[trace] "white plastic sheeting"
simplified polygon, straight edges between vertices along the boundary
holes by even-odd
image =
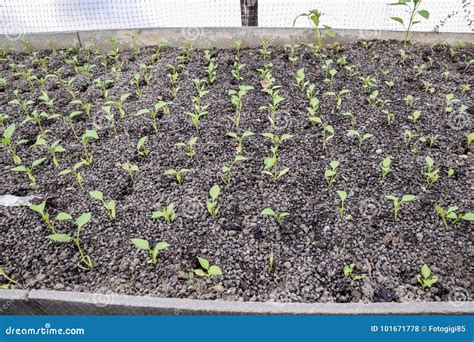
[[[241,26],[240,0],[235,0],[0,0],[0,33],[9,35],[25,33],[73,31],[120,29],[166,27],[230,27]]]
[[[389,18],[393,16],[406,17],[404,6],[389,6],[397,0],[259,0],[259,27],[291,27],[296,16],[311,9],[316,8],[325,14],[321,18],[322,24],[337,28],[367,30],[403,30],[402,26]],[[422,19],[420,23],[415,25],[413,31],[465,32],[464,33],[474,32],[474,12],[472,0],[424,0],[421,5],[420,9],[427,9],[430,13],[429,21]],[[310,27],[308,20],[301,17],[297,22],[296,27]]]
[[[0,34],[12,35],[26,33],[96,30],[143,28],[166,27],[241,27],[240,0],[0,0]],[[316,8],[325,13],[322,19],[322,23],[337,28],[368,30],[400,30],[401,26],[390,19],[390,16],[403,16],[403,7],[387,5],[396,0],[258,0],[258,21],[260,27],[291,27],[295,16],[312,8]],[[430,11],[431,15],[429,22],[424,20],[414,27],[415,31],[465,32],[474,32],[473,22],[474,14],[472,0],[424,0],[421,7]],[[302,19],[296,23],[298,27],[310,26],[306,20]]]

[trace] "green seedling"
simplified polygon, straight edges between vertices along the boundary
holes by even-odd
[[[242,64],[235,61],[233,66],[231,70],[231,73],[232,75],[238,82],[243,81],[243,78],[241,74],[242,71],[246,65],[247,64]]]
[[[161,210],[152,212],[152,217],[155,218],[163,218],[168,224],[172,224],[176,219],[177,215],[175,211],[175,204],[171,203]]]
[[[455,174],[455,170],[453,168],[449,168],[446,172],[447,176],[450,178],[454,176]]]
[[[322,124],[322,120],[317,114],[318,111],[320,107],[320,102],[318,98],[314,96],[310,100],[310,107],[306,107],[307,111],[309,112],[309,116],[308,119],[313,126],[315,126],[319,124]]]
[[[348,265],[345,265],[343,269],[343,273],[345,278],[349,278],[353,280],[354,281],[362,280],[363,279],[363,275],[356,275],[353,273],[356,265],[355,263],[352,263]]]
[[[24,144],[28,141],[24,139],[19,140],[18,142],[14,142],[12,138],[14,133],[16,129],[16,124],[12,124],[10,125],[4,129],[3,133],[3,137],[0,139],[0,143],[6,146],[12,158],[13,163],[17,165],[22,163],[21,159],[17,154],[17,147],[22,144]]]
[[[348,76],[351,78],[359,74],[358,69],[359,68],[355,65],[346,65],[348,66],[344,66],[344,68]]]
[[[17,285],[17,281],[13,280],[10,276],[9,277],[2,267],[0,267],[0,277],[1,277],[9,283],[5,284],[0,284],[0,289],[11,289],[13,285]]]
[[[73,135],[75,139],[80,140],[77,134],[74,123],[74,118],[82,114],[82,112],[80,111],[74,111],[69,114],[70,115],[64,116],[64,120],[66,123],[70,128]]]
[[[343,219],[345,218],[345,201],[347,198],[347,193],[348,192],[344,191],[337,190],[336,192],[340,200],[340,206],[338,210],[340,218]]]
[[[89,150],[89,143],[91,139],[95,140],[99,139],[96,129],[90,130],[89,129],[82,135],[81,139],[83,147],[83,151],[84,159],[85,163],[89,165],[91,164],[93,160],[93,156]]]
[[[188,156],[192,159],[196,154],[194,147],[196,145],[198,138],[199,137],[192,137],[187,143],[183,142],[176,143],[175,146],[176,146],[183,149],[187,151],[186,154]]]
[[[39,112],[35,109],[31,114],[27,114],[25,119],[23,120],[22,125],[29,122],[34,122],[37,126],[40,132],[40,135],[44,137],[45,136],[47,131],[44,130],[42,122],[43,119],[50,119],[50,115],[43,111],[44,112]]]
[[[183,179],[183,175],[187,173],[191,172],[191,170],[186,168],[183,168],[179,170],[171,169],[169,169],[164,172],[165,175],[169,175],[174,176],[177,183],[180,184],[182,183]]]
[[[64,170],[59,173],[59,176],[63,176],[66,175],[71,174],[74,176],[77,183],[82,190],[84,189],[83,187],[83,183],[84,181],[82,176],[79,171],[79,170],[83,165],[87,164],[83,161],[82,161],[75,164],[71,167]]]
[[[271,148],[271,152],[275,155],[277,155],[281,144],[284,142],[289,140],[293,138],[293,135],[290,134],[286,134],[278,135],[266,132],[261,134],[264,137],[272,141],[274,145]]]
[[[175,99],[180,88],[178,85],[179,73],[178,68],[168,63],[167,68],[169,72],[167,75],[168,80],[169,79],[171,86],[171,97]]]
[[[224,183],[228,186],[231,184],[232,180],[232,172],[233,170],[235,165],[240,162],[248,160],[248,158],[241,155],[237,155],[234,159],[232,163],[229,165],[224,165],[222,168],[222,174],[221,178]]]
[[[288,54],[288,60],[290,63],[292,68],[296,67],[296,63],[298,60],[299,59],[296,53],[298,48],[301,46],[298,44],[285,44],[284,47],[285,52],[289,53]]]
[[[106,114],[105,117],[106,119],[110,124],[111,125],[115,135],[116,136],[118,135],[115,121],[115,116],[110,106],[103,106],[102,109]]]
[[[55,140],[52,144],[48,144],[45,139],[40,136],[39,136],[33,146],[42,146],[46,147],[52,158],[53,163],[56,168],[59,164],[57,157],[57,154],[62,153],[66,151],[60,144],[60,140]]]
[[[237,141],[237,143],[236,152],[239,154],[243,152],[243,140],[247,138],[249,138],[255,135],[253,132],[249,131],[244,131],[240,137],[237,133],[233,132],[228,132],[227,135],[228,136]]]
[[[418,120],[421,116],[421,111],[416,111],[414,112],[410,115],[408,115],[408,119],[415,124],[416,124]]]
[[[370,76],[363,77],[361,76],[357,78],[361,81],[364,92],[369,93],[371,92],[377,83],[377,80],[373,77],[369,75]]]
[[[294,19],[293,28],[297,20],[301,17],[306,17],[309,21],[313,27],[313,33],[315,42],[315,46],[319,49],[318,50],[322,49],[322,35],[320,25],[320,19],[325,14],[315,9],[310,9],[307,13],[303,13],[299,15]],[[324,33],[329,37],[333,38],[337,34],[328,26],[323,24]]]
[[[140,238],[135,238],[130,241],[137,247],[142,250],[148,251],[151,257],[147,262],[148,263],[155,265],[157,264],[157,260],[158,252],[165,249],[169,248],[170,246],[168,243],[164,242],[158,242],[152,250],[150,247],[150,245],[148,241]]]
[[[21,112],[23,112],[24,115],[27,115],[29,112],[29,107],[34,104],[34,101],[30,100],[22,101],[22,100],[19,95],[19,91],[17,90],[16,89],[13,93],[14,99],[8,102],[9,105],[15,105],[19,107]]]
[[[243,103],[243,98],[247,92],[254,89],[254,87],[252,86],[240,85],[238,91],[231,89],[228,93],[231,98],[231,101],[235,109],[235,111],[234,118],[230,117],[230,119],[234,124],[237,128],[239,126],[241,114]]]
[[[110,220],[114,220],[116,217],[116,203],[114,200],[106,201],[104,200],[104,196],[102,192],[100,191],[90,191],[89,193],[90,197],[97,200],[101,202],[106,210]]]
[[[199,263],[201,268],[200,269],[196,269],[195,268],[194,273],[199,276],[206,277],[210,282],[210,279],[214,276],[223,275],[222,271],[219,266],[215,265],[210,265],[208,260],[205,259],[201,257],[197,257]]]
[[[79,105],[80,107],[84,112],[89,119],[91,115],[92,104],[87,102],[85,103],[81,100],[77,99],[70,102],[70,103],[75,105]]]
[[[448,224],[454,225],[455,224],[461,220],[472,221],[474,220],[474,213],[457,213],[458,209],[459,208],[455,206],[445,209],[438,205],[435,205],[435,210],[442,220],[446,228],[448,228]]]
[[[65,243],[73,242],[77,248],[80,254],[81,261],[77,263],[78,267],[83,270],[91,270],[93,267],[91,258],[87,255],[85,255],[82,249],[81,245],[80,236],[80,232],[83,226],[84,226],[91,220],[92,216],[90,212],[83,214],[77,218],[75,222],[77,227],[75,238],[69,235],[70,234],[56,233],[48,236],[49,239],[56,242]]]
[[[35,187],[36,185],[36,179],[34,175],[33,174],[33,170],[38,166],[43,163],[46,159],[47,158],[39,158],[41,159],[34,160],[31,165],[32,166],[19,165],[15,167],[10,169],[11,171],[18,172],[25,172],[30,182],[30,187]]]
[[[288,212],[276,212],[271,208],[266,208],[262,210],[260,214],[264,216],[272,216],[275,220],[277,224],[281,224],[283,221],[285,219],[290,216],[290,213]]]
[[[169,106],[173,103],[171,102],[163,101],[161,100],[154,104],[153,108],[149,108],[143,109],[138,111],[136,115],[138,116],[146,114],[152,119],[152,126],[155,132],[159,131],[158,130],[157,120],[159,111],[162,110],[163,114],[166,115],[170,114],[170,110]]]
[[[326,145],[330,140],[334,138],[335,132],[333,126],[332,126],[328,124],[323,124],[322,127],[322,133],[323,137],[322,141],[323,149],[325,149]]]
[[[147,140],[148,142],[148,138],[146,135],[138,140],[136,147],[137,152],[140,157],[146,157],[148,156],[150,152],[148,148],[146,146]]]
[[[275,78],[272,73],[273,64],[271,63],[267,63],[269,64],[265,64],[263,68],[258,68],[257,71],[259,72],[261,79],[260,84],[261,82],[262,88],[267,88],[269,87],[275,82]]]
[[[265,110],[269,112],[269,114],[268,118],[273,128],[276,124],[276,112],[281,103],[284,101],[284,98],[279,95],[280,90],[281,86],[275,86],[271,88],[266,88],[262,89],[262,91],[270,95],[272,100],[268,105],[263,106],[259,107],[259,110]]]
[[[434,160],[429,156],[425,156],[425,161],[427,165],[427,169],[423,174],[428,184],[431,185],[437,182],[439,178],[439,175],[440,169],[434,169]]]
[[[135,88],[135,95],[139,98],[141,97],[142,93],[142,86],[144,82],[144,81],[140,75],[139,73],[136,73],[130,81],[129,83]]]
[[[342,106],[343,96],[349,93],[351,91],[347,89],[343,89],[338,92],[331,91],[325,93],[326,96],[330,96],[335,97],[336,101],[336,108],[340,108],[341,104]]]
[[[357,124],[356,117],[353,113],[349,112],[345,112],[340,114],[346,117],[350,118],[351,122],[351,126],[354,128],[356,125]]]
[[[209,84],[213,84],[216,80],[217,76],[217,69],[218,65],[215,61],[215,59],[211,59],[208,65],[206,66],[204,70],[207,72],[208,76],[208,80]]]
[[[459,103],[460,101],[459,99],[455,98],[454,94],[450,93],[445,96],[446,100],[445,111],[447,113],[452,113],[453,111],[454,104]]]
[[[389,195],[385,197],[393,202],[394,217],[394,221],[398,221],[398,214],[402,208],[405,203],[413,201],[416,199],[416,195],[406,194],[399,198],[393,195]]]
[[[391,19],[401,24],[405,31],[405,36],[403,46],[404,49],[409,40],[411,31],[413,26],[421,22],[421,20],[415,18],[418,15],[427,20],[428,20],[430,15],[428,11],[423,9],[419,10],[422,0],[398,0],[398,2],[390,4],[396,6],[403,6],[406,8],[406,12],[410,15],[406,23],[402,18],[398,17],[391,17]]]
[[[120,118],[123,120],[126,116],[126,113],[123,107],[123,103],[132,95],[130,93],[126,93],[122,95],[121,95],[119,99],[115,101],[109,101],[105,102],[106,105],[110,105],[113,106],[118,110]]]
[[[327,182],[328,186],[331,187],[333,186],[336,180],[337,171],[340,164],[338,160],[334,160],[329,163],[330,169],[327,169],[324,174],[324,177]]]
[[[467,142],[467,146],[469,149],[471,144],[474,140],[474,132],[467,134],[466,137]]]
[[[381,184],[382,183],[383,183],[385,178],[391,171],[391,159],[389,155],[388,157],[384,158],[380,165],[379,165],[382,172]]]
[[[296,81],[295,87],[296,85],[302,93],[303,92],[304,92],[309,83],[310,83],[309,80],[305,80],[305,72],[304,68],[300,68],[302,69],[297,70],[295,75]]]
[[[140,69],[143,70],[143,80],[146,85],[149,85],[151,82],[151,70],[153,69],[153,65],[148,65],[143,63],[141,64],[140,65]]]
[[[234,46],[236,54],[235,56],[235,60],[240,60],[240,56],[241,48],[243,43],[243,39],[239,39],[234,42]]]
[[[373,137],[373,134],[366,133],[364,134],[359,133],[357,130],[348,130],[347,132],[347,136],[351,137],[353,136],[357,137],[358,141],[358,144],[359,150],[362,146],[363,142]]]
[[[135,182],[136,178],[135,176],[138,171],[139,171],[139,167],[135,164],[131,163],[132,162],[128,161],[122,165],[122,167],[128,174],[133,185]]]
[[[270,37],[266,37],[262,40],[261,45],[259,51],[263,59],[267,59],[271,54],[272,51],[269,49]]]
[[[269,258],[269,272],[271,273],[273,271],[274,267],[275,259],[273,249],[270,253]]]
[[[395,121],[395,115],[394,113],[389,111],[390,110],[382,110],[382,111],[386,116],[387,124],[390,125]]]
[[[278,181],[279,180],[283,177],[289,172],[289,168],[284,168],[280,169],[278,165],[279,159],[278,155],[274,152],[274,147],[272,147],[272,152],[273,152],[272,156],[264,158],[264,169],[262,173],[271,177],[274,182]]]
[[[210,194],[211,200],[207,202],[207,209],[212,218],[214,218],[218,215],[219,209],[218,205],[217,200],[220,194],[221,190],[219,186],[220,185],[214,184],[209,191],[209,196]]]
[[[432,276],[431,274],[431,270],[428,266],[427,264],[424,264],[421,269],[421,275],[418,275],[417,278],[418,284],[419,282],[423,289],[427,288],[431,288],[438,280],[437,276]]]
[[[103,98],[106,100],[108,100],[109,96],[109,87],[115,82],[112,80],[103,80],[99,78],[98,78],[93,81],[95,85],[101,89],[102,90]]]
[[[407,95],[404,99],[406,104],[407,104],[407,106],[411,107],[415,104],[414,103],[420,100],[420,98],[416,98],[411,95]]]
[[[53,234],[57,233],[55,226],[56,222],[68,221],[72,220],[72,218],[68,213],[62,212],[58,213],[54,220],[51,220],[49,213],[45,210],[46,204],[46,200],[45,200],[39,204],[35,205],[36,204],[30,204],[29,207],[30,209],[39,214],[40,214],[43,221],[48,227],[52,232]]]

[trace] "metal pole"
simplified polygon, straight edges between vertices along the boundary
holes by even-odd
[[[258,26],[258,0],[242,0],[240,1],[241,5],[241,14],[242,26]]]

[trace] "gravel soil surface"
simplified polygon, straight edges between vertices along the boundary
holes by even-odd
[[[28,139],[16,150],[26,166],[42,156],[48,159],[34,170],[38,185],[32,189],[24,173],[9,171],[15,166],[5,145],[0,149],[0,194],[33,195],[45,200],[51,217],[64,210],[75,218],[85,212],[92,212],[92,219],[81,231],[82,248],[92,258],[93,269],[85,272],[76,266],[80,254],[73,244],[62,244],[47,239],[51,231],[29,207],[0,207],[0,264],[17,283],[16,288],[47,289],[239,301],[320,302],[450,301],[471,299],[472,222],[462,220],[445,228],[433,206],[458,206],[458,213],[473,212],[473,150],[467,146],[466,135],[474,130],[472,116],[473,92],[462,85],[473,85],[474,67],[466,65],[474,53],[472,48],[455,49],[445,46],[409,46],[402,63],[400,42],[372,41],[369,47],[358,42],[326,50],[315,56],[307,46],[298,48],[296,66],[292,67],[285,49],[270,46],[271,56],[263,60],[258,49],[242,49],[240,59],[243,81],[239,82],[230,74],[236,55],[235,50],[216,50],[217,80],[206,87],[210,92],[201,99],[208,109],[197,132],[186,112],[193,111],[192,96],[198,94],[192,79],[207,79],[204,51],[194,50],[178,77],[179,95],[172,100],[167,64],[177,65],[181,49],[165,49],[157,61],[150,63],[152,48],[121,52],[122,72],[116,79],[110,67],[105,70],[97,53],[73,50],[36,52],[50,73],[59,71],[60,77],[46,79],[46,89],[57,113],[64,117],[78,108],[63,83],[71,80],[78,99],[92,104],[91,118],[82,114],[73,119],[79,136],[89,129],[97,128],[99,139],[90,141],[93,163],[80,169],[85,184],[82,191],[71,175],[59,177],[58,172],[82,160],[83,148],[63,119],[43,120],[47,143],[60,139],[66,152],[58,154],[59,166],[55,167],[45,147],[33,147],[39,132],[34,122],[22,123],[26,115],[10,103],[17,88],[21,100],[33,100],[27,111],[52,112],[40,99],[42,87],[16,73],[29,70],[40,78],[46,74],[39,62],[34,63],[30,53],[12,53],[0,61],[0,75],[7,83],[0,87],[0,114],[6,115],[4,127],[16,123],[13,140]],[[306,80],[314,84],[320,104],[318,116],[336,132],[323,150],[321,125],[312,125],[308,119],[309,98],[295,86],[295,71],[304,67]],[[261,172],[273,142],[260,135],[265,132],[292,134],[293,138],[280,144],[278,166],[290,168],[288,174],[275,183]],[[259,68],[272,62],[272,73],[284,99],[278,107],[274,128],[268,121],[268,112],[257,108],[269,104],[270,96],[263,92]],[[124,103],[126,118],[121,120],[115,108],[116,136],[101,107],[106,103],[101,89],[91,81],[97,78],[113,80],[108,89],[112,101],[127,93],[133,93]],[[242,154],[249,159],[236,165],[229,187],[221,179],[222,165],[231,163],[236,155],[236,142],[225,133],[251,131],[256,134],[245,140]],[[166,241],[171,247],[159,252],[157,266],[147,264],[148,254],[132,245],[131,238],[144,238],[151,242]],[[229,118],[235,112],[227,92],[243,84],[255,87],[244,96],[240,126],[235,128]],[[152,107],[160,99],[172,102],[170,115],[158,114],[158,133],[153,130],[149,116],[135,116],[140,109]],[[223,274],[210,280],[191,275],[198,266],[198,255],[221,267]],[[110,221],[103,206],[87,193],[98,189],[117,204],[117,219]],[[151,78],[139,99],[130,81],[137,72],[143,76],[142,62],[151,65]],[[220,184],[219,213],[214,220],[206,210],[210,187]],[[417,199],[404,205],[395,223],[391,201],[384,196],[414,194]],[[439,281],[430,288],[422,289],[416,278],[425,262]],[[163,208],[174,202],[178,219],[171,224],[151,216],[153,211]],[[439,172],[439,180],[430,186],[424,177],[426,156],[430,156]],[[174,144],[187,141],[198,136],[195,158],[190,158]],[[333,159],[340,162],[333,187],[329,187],[323,175]],[[169,168],[190,168],[180,185],[163,172]],[[291,214],[280,223],[259,213],[266,207]],[[325,71],[320,67],[330,58],[336,71],[333,85],[325,80]],[[148,135],[149,157],[139,157],[136,148],[137,140]],[[393,169],[381,183],[380,162],[390,155]],[[140,167],[133,184],[121,165],[128,161]],[[358,148],[357,138],[346,135],[349,129],[374,135]],[[332,90],[349,89],[338,109],[334,97],[324,94]],[[337,190],[346,190],[345,214],[340,218]],[[367,98],[375,89],[387,104],[371,106]],[[377,82],[372,90],[365,92],[360,77],[372,76]],[[343,276],[344,266],[354,263],[353,275],[364,276],[360,281]],[[60,222],[56,227],[61,232],[75,234],[73,222]],[[74,71],[76,65],[94,64],[89,76]],[[359,72],[353,76],[336,60],[342,57]],[[457,98],[450,113],[445,111],[447,93]],[[408,144],[403,140],[406,129],[417,135]],[[419,138],[438,135],[431,147]],[[390,126],[382,109],[394,113],[394,121]],[[415,124],[407,117],[417,110],[422,114]],[[408,94],[416,98],[412,107],[404,101]],[[354,127],[345,112],[352,112],[356,121]],[[454,170],[454,176],[446,175],[449,168]]]

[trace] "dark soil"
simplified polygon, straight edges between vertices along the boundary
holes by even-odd
[[[209,112],[201,121],[201,129],[197,133],[185,112],[193,110],[191,98],[196,93],[192,78],[206,78],[204,51],[194,51],[179,78],[180,90],[168,116],[160,117],[158,134],[153,132],[149,118],[134,116],[137,111],[171,96],[166,64],[176,64],[177,49],[166,49],[153,67],[151,85],[145,85],[140,100],[134,94],[125,103],[126,119],[121,121],[116,114],[118,137],[114,135],[100,107],[105,103],[100,90],[80,74],[73,83],[83,101],[93,103],[92,118],[78,117],[75,123],[78,133],[98,127],[100,140],[91,142],[93,165],[82,168],[86,191],[81,191],[72,177],[58,177],[58,172],[81,160],[82,148],[62,119],[45,122],[48,143],[60,138],[67,152],[59,155],[60,165],[56,170],[45,148],[32,148],[39,132],[33,123],[20,124],[24,118],[17,107],[8,104],[17,88],[23,100],[33,99],[35,109],[49,111],[39,99],[41,88],[35,83],[33,87],[8,67],[13,61],[37,75],[45,75],[28,54],[12,53],[0,63],[0,77],[7,80],[7,86],[0,90],[0,113],[8,115],[5,124],[17,123],[14,139],[27,138],[29,143],[18,148],[18,154],[26,164],[42,156],[49,159],[35,170],[38,188],[31,189],[25,174],[8,171],[14,166],[6,147],[0,150],[0,194],[34,195],[47,200],[47,208],[52,216],[63,210],[75,216],[91,211],[94,219],[81,230],[84,251],[92,257],[94,269],[86,272],[76,268],[79,255],[73,245],[56,243],[46,238],[51,232],[36,213],[26,207],[0,207],[0,265],[24,288],[149,295],[167,297],[256,301],[308,302],[370,302],[415,300],[432,301],[467,300],[471,288],[472,224],[464,220],[445,229],[433,206],[459,206],[459,212],[473,211],[472,153],[467,146],[465,134],[472,132],[472,89],[461,93],[461,84],[473,84],[473,67],[466,68],[466,58],[473,58],[473,49],[467,47],[451,58],[448,47],[411,46],[407,49],[408,59],[402,65],[398,52],[402,46],[397,42],[374,41],[369,50],[356,43],[323,52],[335,61],[342,56],[359,68],[359,75],[351,77],[336,63],[335,90],[350,89],[338,110],[334,99],[323,94],[330,90],[321,67],[324,60],[302,46],[296,68],[292,68],[283,49],[272,47],[272,55],[263,61],[257,49],[243,49],[241,56],[243,83],[257,88],[245,96],[240,128],[232,127],[229,118],[234,112],[227,92],[239,85],[230,73],[236,51],[218,50],[215,55],[218,65],[217,81],[207,87],[211,92],[202,99]],[[40,51],[38,56],[50,56],[47,67],[50,72],[64,68],[61,78],[47,80],[48,92],[62,116],[78,109],[60,82],[75,77],[73,67],[63,61],[75,55],[74,51]],[[335,128],[336,135],[323,150],[321,128],[308,123],[308,99],[295,86],[294,72],[302,66],[319,93],[321,118]],[[280,166],[291,168],[287,176],[275,183],[262,174],[264,158],[269,155],[270,141],[260,136],[260,132],[291,133],[295,137],[281,145]],[[265,112],[257,109],[269,102],[269,95],[262,93],[258,68],[273,62],[273,74],[285,100],[277,111],[277,127],[272,128]],[[152,53],[150,48],[137,53],[122,51],[123,72],[109,89],[111,100],[135,89],[128,83]],[[220,178],[221,167],[234,159],[236,143],[225,135],[229,131],[253,130],[257,134],[245,141],[243,154],[250,159],[236,166],[231,187],[225,187]],[[389,126],[380,107],[371,108],[357,76],[375,76],[381,98],[392,100],[385,108],[395,113],[395,122]],[[157,267],[147,264],[148,255],[130,243],[131,237],[167,242],[172,246],[159,254]],[[221,267],[224,274],[209,281],[188,276],[197,265],[198,255]],[[88,196],[90,190],[98,190],[117,201],[117,219],[110,222],[101,204]],[[421,136],[440,135],[431,148],[420,142],[416,155],[402,140],[405,128]],[[221,185],[220,215],[213,220],[206,211],[209,189],[215,182]],[[375,134],[358,150],[355,139],[346,135],[351,126],[350,119],[340,114],[349,111],[357,117],[357,131]],[[417,199],[403,207],[398,222],[394,222],[391,203],[385,195],[415,194]],[[172,225],[151,217],[152,212],[171,203],[175,203],[178,217]],[[114,79],[111,71],[106,72],[93,52],[90,61],[79,51],[79,63],[97,64],[90,78]],[[425,262],[439,281],[430,289],[422,290],[416,278]],[[430,187],[422,175],[428,154],[440,170],[440,180]],[[340,160],[336,184],[329,189],[323,175],[332,159]],[[259,213],[265,206],[292,214],[280,225]],[[191,160],[174,144],[198,136],[195,158]],[[346,207],[350,220],[339,219],[336,189],[348,192]],[[191,168],[180,186],[163,173],[168,168]],[[390,154],[393,170],[381,185],[379,163]],[[129,160],[140,167],[133,185],[121,165]],[[137,157],[136,142],[148,134],[149,157]],[[354,273],[365,277],[360,282],[343,277],[343,266],[356,262]],[[451,115],[444,112],[445,95],[452,92],[458,100]],[[417,109],[423,113],[415,125],[406,117]],[[61,223],[57,229],[74,234],[73,223]],[[405,104],[404,97],[410,95],[420,98],[411,108]],[[422,81],[432,82],[435,93],[425,92]],[[425,73],[417,76],[415,66],[426,64]],[[269,272],[269,256],[274,252],[274,270]],[[445,175],[449,168],[455,169],[455,177]],[[468,107],[465,114],[458,112],[462,104]],[[392,90],[383,82],[395,81]]]

